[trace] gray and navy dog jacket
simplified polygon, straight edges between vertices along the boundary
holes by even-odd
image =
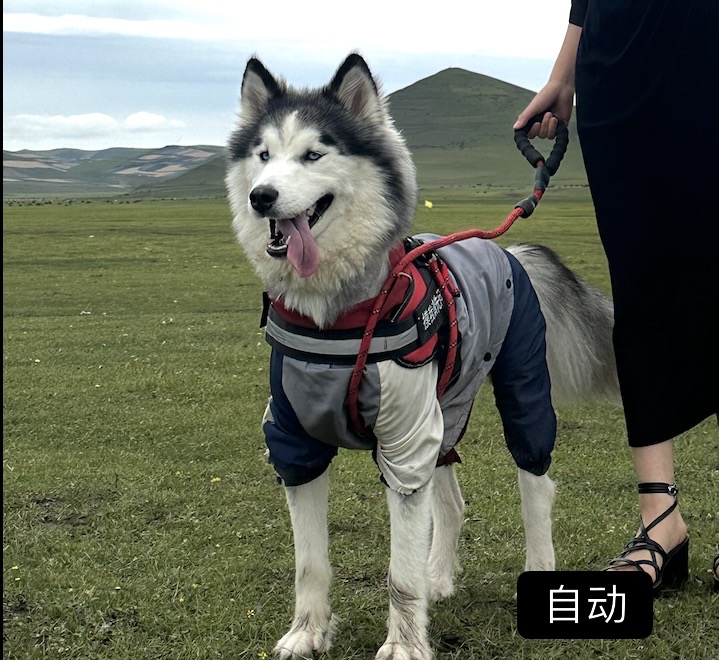
[[[438,462],[452,454],[466,428],[474,400],[483,381],[490,376],[508,447],[518,467],[539,476],[547,472],[556,434],[556,420],[550,397],[550,381],[546,362],[545,325],[537,297],[524,269],[512,255],[490,241],[472,238],[437,249],[436,254],[446,265],[457,291],[456,316],[461,340],[451,382],[438,400],[436,386],[446,351],[447,317],[438,293],[420,259],[412,264],[404,286],[390,296],[377,326],[359,390],[359,411],[370,433],[362,434],[352,426],[347,409],[348,389],[372,299],[343,315],[332,328],[319,330],[311,320],[287,310],[275,300],[268,311],[266,337],[272,348],[270,360],[271,397],[262,423],[271,462],[285,486],[299,486],[323,474],[340,448],[372,450],[385,484],[406,495],[427,484]],[[429,241],[438,237],[429,234],[416,236],[392,252],[391,261],[397,262],[417,241]]]

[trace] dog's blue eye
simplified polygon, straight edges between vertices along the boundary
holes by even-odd
[[[264,161],[268,161],[270,156],[269,152],[267,151],[261,151],[259,155],[260,160]]]
[[[308,151],[306,155],[305,156],[305,160],[310,161],[316,161],[322,158],[323,154],[315,151]]]

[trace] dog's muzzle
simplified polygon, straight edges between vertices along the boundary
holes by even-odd
[[[286,256],[288,247],[287,243],[288,237],[277,229],[278,221],[280,224],[283,220],[279,218],[268,217],[270,228],[270,241],[267,247],[267,253],[274,257],[282,257]],[[289,220],[295,223],[302,221],[307,218],[309,230],[316,224],[332,203],[334,195],[328,194],[319,199],[314,205],[301,214]],[[267,200],[271,197],[271,193],[260,190],[255,197],[257,199],[257,207],[253,201],[253,193],[259,189],[254,189],[250,195],[250,201],[253,207],[256,210],[265,203],[260,199],[263,194]],[[272,188],[261,186],[261,189],[267,188],[275,193],[277,192]]]

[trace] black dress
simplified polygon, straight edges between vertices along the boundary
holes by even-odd
[[[614,343],[630,446],[643,446],[662,442],[687,430],[719,410],[719,105],[715,101],[719,79],[719,53],[714,40],[719,20],[719,1],[709,0],[574,0],[569,21],[583,27],[578,53],[576,79],[578,130],[602,242],[608,259],[615,309]]]

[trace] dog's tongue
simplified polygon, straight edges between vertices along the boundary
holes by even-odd
[[[319,264],[319,251],[311,232],[309,225],[309,218],[305,213],[294,218],[277,220],[277,228],[288,240],[287,258],[301,277],[306,278],[315,272]]]

